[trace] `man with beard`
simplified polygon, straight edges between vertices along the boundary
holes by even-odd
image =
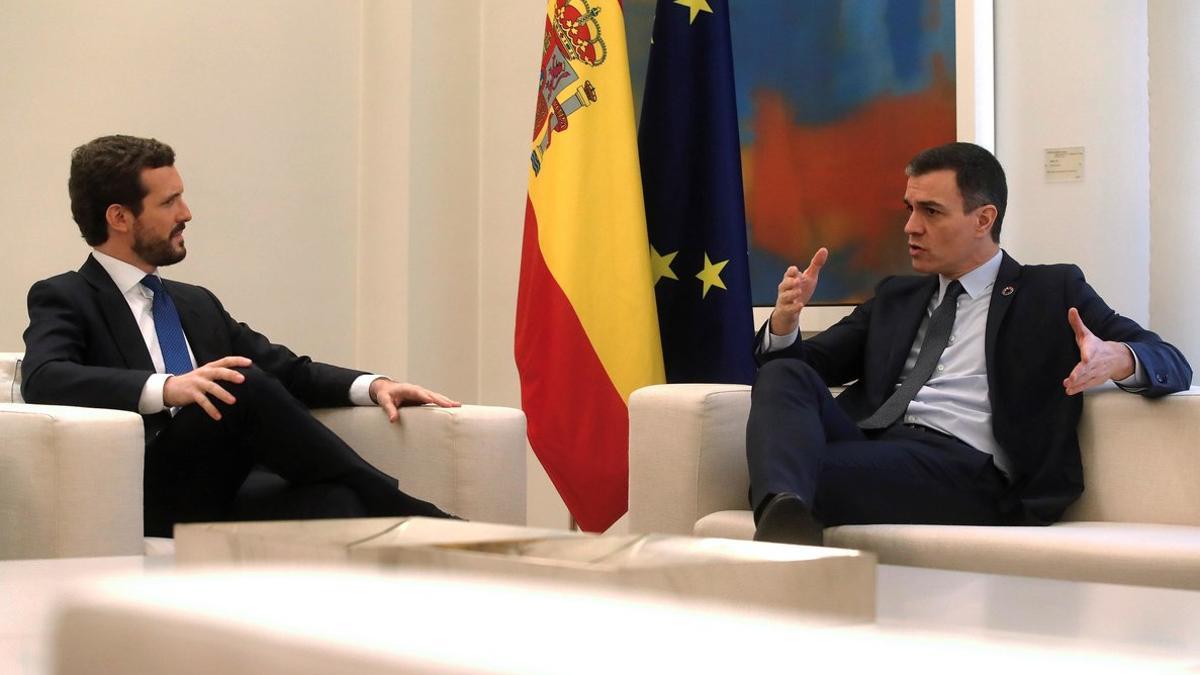
[[[74,150],[69,181],[72,214],[92,252],[81,268],[35,283],[29,292],[22,393],[27,402],[124,409],[141,413],[146,429],[144,532],[149,536],[171,536],[174,523],[224,520],[417,515],[447,518],[439,508],[399,491],[396,480],[373,467],[308,412],[310,407],[378,405],[394,423],[401,405],[431,403],[449,408],[461,404],[418,386],[322,363],[297,355],[231,318],[213,294],[201,287],[161,279],[157,269],[182,261],[186,254],[183,232],[191,218],[172,148],[156,140],[117,135],[98,138]]]

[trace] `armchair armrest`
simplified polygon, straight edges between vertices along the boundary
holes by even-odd
[[[675,384],[646,387],[633,392],[629,402],[629,528],[634,533],[691,534],[696,521],[707,514],[722,510],[747,509],[749,481],[745,455],[745,428],[750,405],[750,387],[745,385],[705,384]]]
[[[0,559],[128,555],[143,553],[143,485],[144,435],[142,418],[133,412],[77,407],[0,403]]]
[[[370,463],[398,480],[401,489],[414,496],[431,502],[445,510],[467,519],[498,523],[524,524],[526,516],[525,489],[526,434],[524,414],[520,410],[502,407],[467,405],[460,408],[442,408],[427,406],[402,408],[399,421],[392,425],[378,408],[364,407],[314,410],[315,416],[334,431]]]
[[[1200,434],[1200,386],[1157,399],[1148,399],[1113,389],[1085,393],[1083,416],[1078,427],[1086,487],[1082,497],[1064,513],[1064,520],[1154,523],[1177,525],[1200,525],[1200,465],[1195,440]]]

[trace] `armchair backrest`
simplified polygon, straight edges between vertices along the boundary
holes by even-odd
[[[0,352],[0,403],[23,403],[20,390],[20,369],[23,353],[13,352]]]

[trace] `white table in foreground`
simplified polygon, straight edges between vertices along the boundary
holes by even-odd
[[[409,568],[385,570],[340,565],[332,568],[210,568],[185,574],[104,580],[71,599],[59,621],[55,651],[60,675],[145,675],[170,672],[176,675],[286,675],[452,673],[520,674],[646,672],[902,672],[943,673],[1084,672],[1090,673],[1195,672],[1200,656],[1150,645],[1061,638],[994,631],[931,630],[913,625],[830,625],[796,613],[715,605],[583,584],[573,585],[487,575],[433,573]]]
[[[945,638],[966,638],[979,644],[1035,646],[1071,652],[1117,653],[1132,658],[1145,657],[1144,667],[1171,670],[1200,668],[1200,592],[1050,580],[880,565],[878,569],[876,630],[918,641]],[[171,559],[139,557],[0,561],[0,675],[15,673],[37,675],[49,672],[45,646],[56,602],[65,589],[120,574],[145,575],[171,571]]]
[[[1200,591],[1058,580],[887,565],[877,565],[877,625],[884,629],[931,631],[980,637],[988,640],[1090,646],[1099,650],[1122,649],[1179,655],[1191,661],[1194,668],[1200,669]]]
[[[554,582],[566,587],[586,586],[607,591],[651,592],[675,600],[723,603],[733,607],[804,614],[831,623],[862,623],[874,620],[876,559],[872,553],[853,550],[666,535],[590,535],[567,531],[417,517],[187,524],[175,527],[176,562],[179,569],[195,565],[286,565],[315,563],[356,564],[359,568],[431,571],[435,573],[488,575],[500,580],[524,579],[534,582]]]
[[[114,575],[139,574],[170,571],[174,561],[169,557],[126,556],[119,557],[0,561],[0,675],[47,673],[45,641],[49,638],[49,629],[57,603],[63,592],[74,587]]]

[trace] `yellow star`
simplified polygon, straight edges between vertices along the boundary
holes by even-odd
[[[702,298],[705,298],[711,287],[716,286],[722,289],[727,289],[720,277],[720,273],[727,264],[729,260],[720,261],[716,263],[712,263],[706,253],[704,257],[705,263],[704,269],[695,276],[703,282]]]
[[[669,253],[664,256],[659,254],[652,245],[650,248],[653,277],[652,286],[656,285],[659,280],[665,277],[677,281],[677,277],[671,268],[671,264],[679,251]]]
[[[675,0],[675,4],[689,8],[690,12],[689,21],[691,25],[701,11],[712,13],[712,9],[706,0]]]

